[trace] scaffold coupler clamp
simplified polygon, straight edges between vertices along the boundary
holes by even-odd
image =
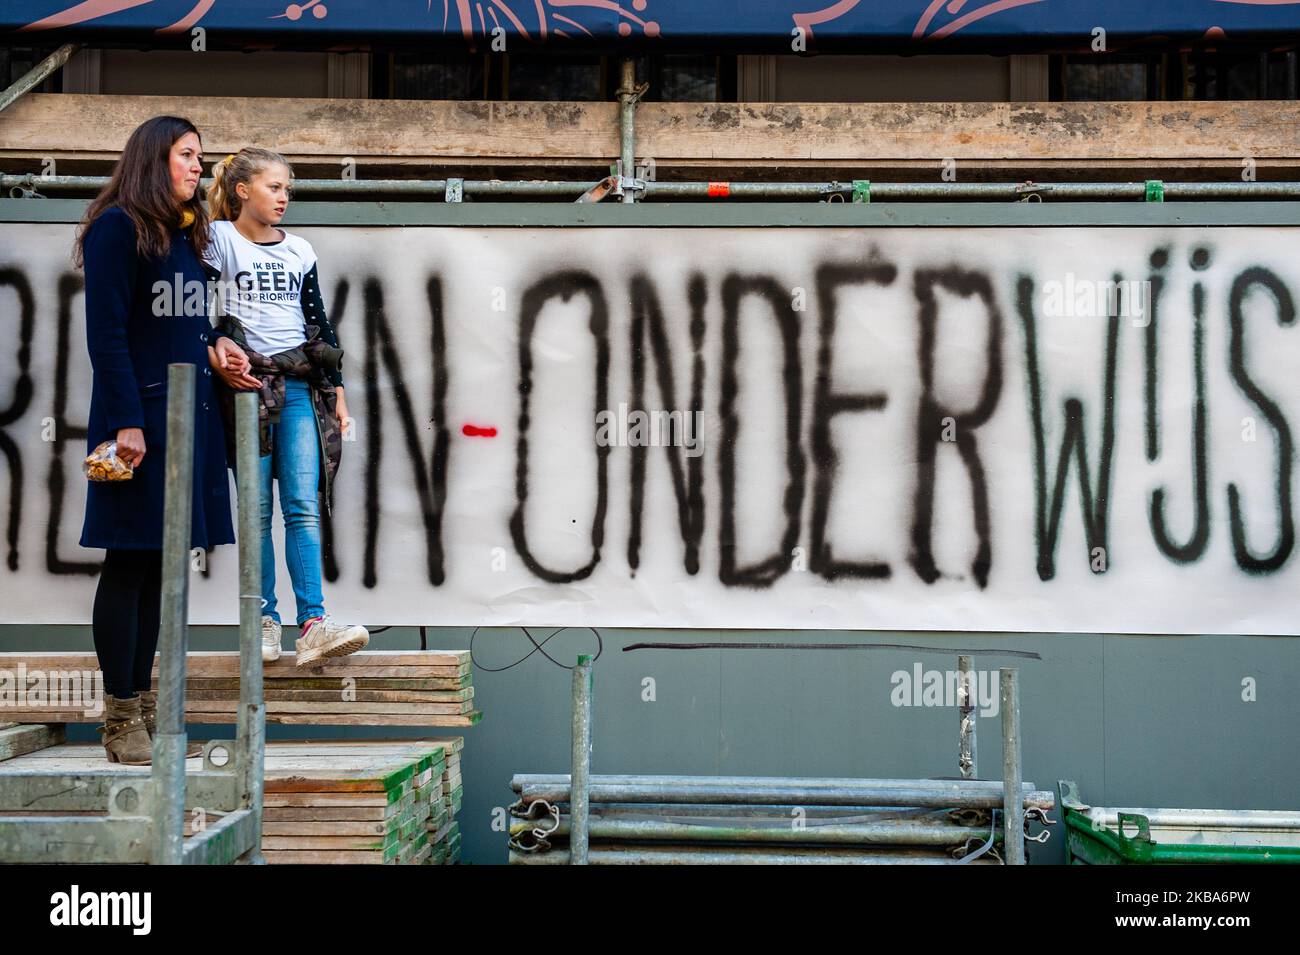
[[[550,828],[536,827],[524,831],[510,839],[508,845],[511,850],[525,853],[544,852],[552,847],[548,837],[552,835],[559,829],[560,823],[559,807],[544,800],[537,800],[527,804],[521,799],[509,807],[509,814],[527,820],[540,819],[549,816],[551,823]],[[525,842],[524,838],[531,838],[532,842]]]
[[[37,198],[48,198],[34,188],[38,177],[31,173],[21,176],[21,182],[10,187],[10,198],[20,199]]]

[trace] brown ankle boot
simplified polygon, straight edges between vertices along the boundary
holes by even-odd
[[[152,746],[141,715],[141,700],[139,695],[123,701],[109,694],[106,699],[105,725],[100,727],[108,761],[128,765],[150,765],[152,756]]]
[[[148,734],[151,741],[156,733],[157,698],[158,694],[156,690],[139,691],[141,702],[141,713]],[[199,742],[187,741],[186,758],[198,757],[202,754],[203,744]]]

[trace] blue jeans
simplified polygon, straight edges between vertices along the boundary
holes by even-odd
[[[273,479],[278,480],[281,510],[285,529],[285,554],[296,600],[298,625],[324,614],[322,587],[322,550],[318,490],[320,471],[320,439],[312,401],[311,386],[304,380],[286,376],[285,404],[278,424],[272,424],[273,454],[260,458],[263,614],[281,622],[276,606],[276,569],[272,531],[273,509]]]

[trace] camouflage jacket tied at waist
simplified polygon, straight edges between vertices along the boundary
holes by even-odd
[[[320,439],[321,463],[318,490],[324,494],[327,511],[332,513],[332,490],[341,460],[342,446],[342,426],[337,414],[337,391],[326,375],[340,367],[343,351],[319,339],[319,326],[309,324],[306,328],[307,340],[302,346],[269,356],[251,350],[238,320],[226,316],[223,329],[245,352],[251,364],[250,374],[262,383],[259,392],[259,454],[263,457],[274,453],[271,425],[278,423],[286,398],[286,375],[303,379],[311,386],[312,401]],[[223,386],[219,390],[225,430],[228,463],[232,469],[235,465],[235,432],[234,390]]]

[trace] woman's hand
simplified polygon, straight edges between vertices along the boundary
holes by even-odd
[[[144,458],[146,451],[144,432],[139,428],[125,428],[117,430],[116,439],[116,455],[125,463],[133,468],[139,465]]]
[[[245,354],[229,339],[223,338],[218,340],[218,345],[208,347],[210,365],[232,390],[260,390],[261,382],[247,371],[251,366]]]
[[[350,440],[350,433],[353,426],[353,422],[349,414],[346,401],[344,389],[341,386],[336,388],[336,414],[340,424],[343,440]]]
[[[215,355],[220,364],[219,368],[233,371],[237,373],[248,373],[252,365],[246,354],[231,338],[223,336],[217,339],[214,349]]]

